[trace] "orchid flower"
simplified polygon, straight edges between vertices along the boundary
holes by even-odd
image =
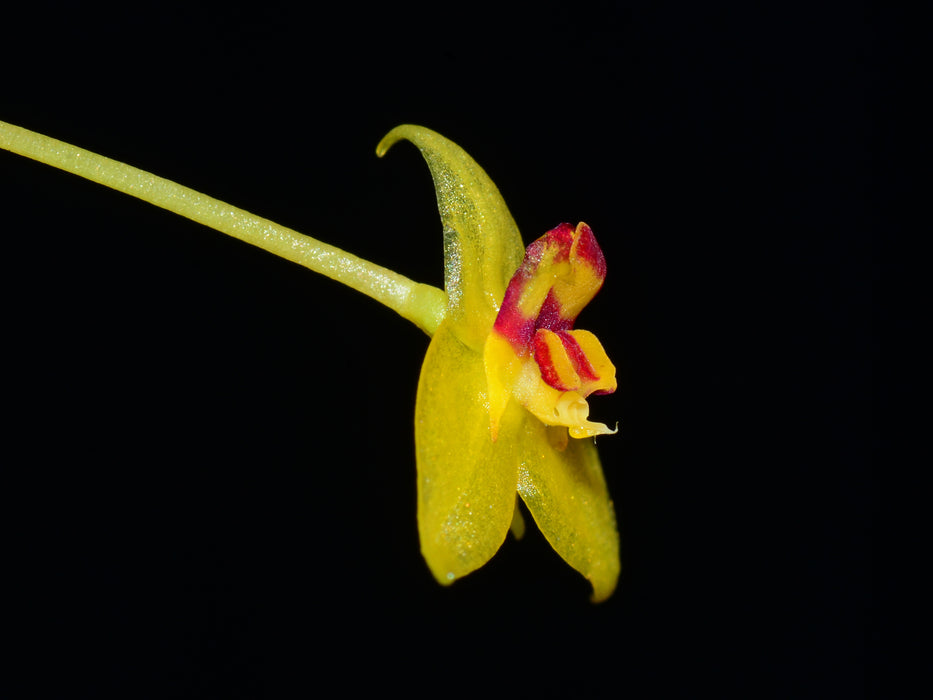
[[[455,144],[426,128],[408,125],[395,128],[376,146],[379,157],[403,138],[419,148],[433,175],[443,227],[445,290],[421,284],[314,239],[154,175],[42,135],[0,121],[0,147],[74,173],[198,221],[326,275],[376,299],[420,327],[431,337],[420,375],[415,410],[419,534],[422,554],[435,579],[445,586],[481,567],[496,553],[510,530],[520,538],[525,528],[518,502],[523,502],[552,548],[592,584],[594,601],[606,600],[615,589],[620,569],[618,536],[614,514],[593,437],[616,432],[589,420],[588,397],[616,390],[615,369],[594,334],[573,328],[578,314],[600,289],[606,274],[605,259],[589,226],[562,223],[524,248],[516,225],[495,185],[474,160]]]

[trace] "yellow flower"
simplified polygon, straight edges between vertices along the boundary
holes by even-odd
[[[400,139],[412,141],[424,155],[434,179],[444,231],[445,291],[416,282],[315,239],[135,167],[0,121],[0,147],[73,173],[177,213],[286,258],[365,293],[419,326],[431,337],[419,380],[415,411],[418,493],[418,523],[423,556],[436,579],[446,585],[484,565],[496,552],[511,529],[519,538],[525,527],[516,500],[520,497],[554,550],[592,583],[594,601],[606,600],[614,590],[620,570],[619,545],[614,513],[592,436],[614,432],[588,419],[587,396],[616,390],[615,370],[593,334],[572,328],[577,316],[599,289],[605,276],[605,261],[589,226],[561,224],[524,249],[516,226],[497,189],[480,167],[459,147],[428,129],[407,125],[392,130],[376,148],[379,156]]]
[[[606,264],[589,227],[560,225],[524,250],[518,230],[499,193],[484,171],[459,147],[428,129],[405,125],[390,132],[376,148],[380,155],[403,137],[418,146],[432,171],[444,230],[446,315],[434,333],[421,370],[415,412],[415,431],[418,479],[418,521],[422,552],[437,581],[446,585],[484,565],[501,546],[511,525],[520,534],[522,527],[516,499],[517,493],[554,549],[592,584],[594,601],[605,600],[614,591],[620,570],[618,531],[592,435],[611,432],[606,426],[588,421],[585,397],[594,392],[607,393],[616,389],[615,371],[593,334],[571,329],[576,316],[601,286]]]

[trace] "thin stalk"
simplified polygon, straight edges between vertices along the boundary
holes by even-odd
[[[415,282],[390,270],[266,219],[156,175],[35,132],[0,121],[0,147],[10,151],[85,178],[158,206],[251,244],[331,278],[369,296],[415,324],[431,336],[445,315],[447,303],[446,293],[435,287]]]

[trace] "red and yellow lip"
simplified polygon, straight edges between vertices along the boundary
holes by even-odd
[[[588,420],[589,408],[585,398],[591,394],[609,394],[616,390],[615,369],[597,338],[591,332],[573,329],[577,316],[601,288],[606,274],[605,259],[589,226],[581,222],[576,228],[564,222],[529,245],[522,263],[510,281],[501,307],[484,349],[484,360],[489,392],[490,423],[493,440],[497,438],[499,421],[510,397],[514,398],[546,425],[567,427],[571,437],[580,438],[616,432],[605,425]]]

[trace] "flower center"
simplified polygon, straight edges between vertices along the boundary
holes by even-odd
[[[546,425],[567,427],[571,436],[576,438],[615,433],[605,425],[588,420],[589,408],[586,397],[593,393],[601,394],[612,393],[616,388],[615,369],[597,338],[591,332],[572,329],[577,315],[599,290],[605,276],[605,261],[590,228],[581,222],[575,229],[568,224],[562,224],[529,245],[522,264],[511,279],[492,331],[485,342],[484,359],[489,393],[490,423],[493,440],[497,438],[499,421],[511,396]]]

